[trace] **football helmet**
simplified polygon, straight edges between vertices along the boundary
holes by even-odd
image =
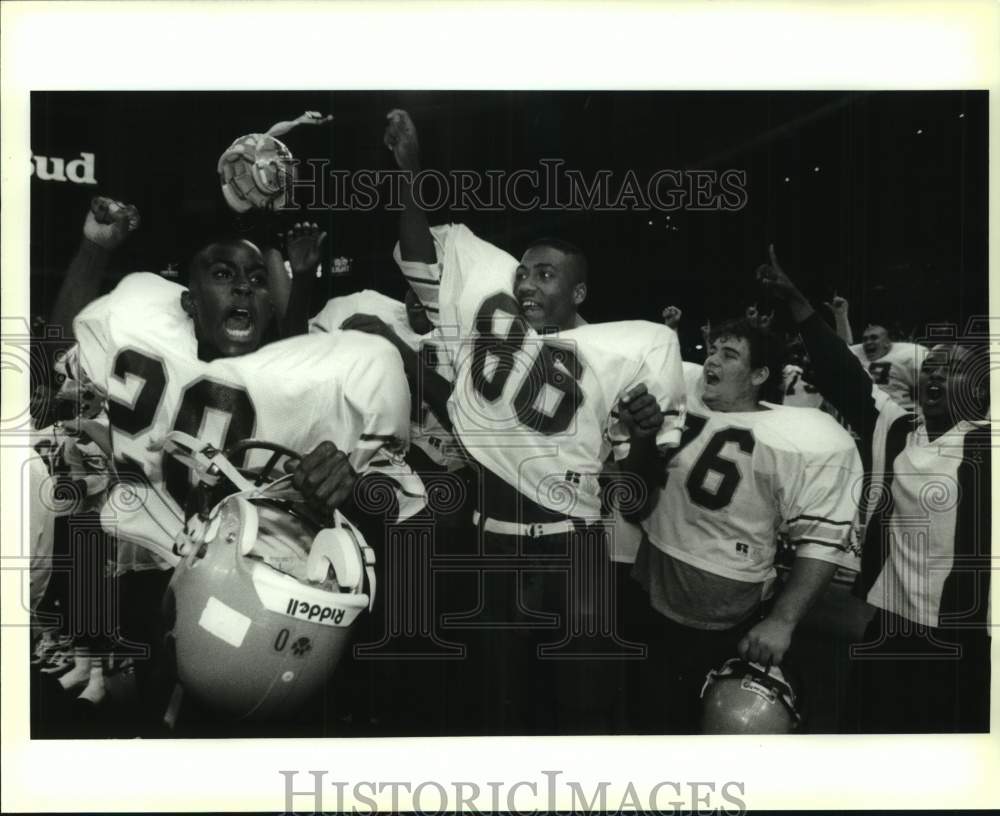
[[[250,439],[224,454],[188,435],[174,432],[165,439],[164,449],[197,472],[200,487],[218,496],[220,487],[231,492],[189,520],[184,559],[176,568],[165,598],[165,610],[178,681],[186,693],[223,717],[244,720],[271,720],[299,708],[330,678],[350,640],[351,627],[365,610],[371,608],[375,595],[374,554],[359,531],[337,512],[332,523],[313,516],[290,483],[290,475],[268,481],[281,457],[300,458],[294,451]],[[273,452],[253,482],[229,460],[255,448]]]
[[[795,732],[801,727],[802,719],[795,690],[782,671],[776,667],[766,667],[734,657],[708,673],[701,692],[702,708],[701,732],[708,734],[778,734]]]
[[[239,213],[245,213],[252,209],[271,210],[281,208],[286,202],[294,176],[293,157],[290,151],[281,141],[267,134],[254,133],[239,137],[224,151],[217,164],[223,195],[230,208]]]

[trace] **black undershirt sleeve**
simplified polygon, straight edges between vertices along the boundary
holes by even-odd
[[[859,361],[844,342],[822,319],[816,312],[797,326],[803,338],[811,360],[811,368],[815,378],[813,384],[819,391],[844,417],[849,424],[865,441],[865,448],[870,448],[879,414],[872,391],[872,381]]]

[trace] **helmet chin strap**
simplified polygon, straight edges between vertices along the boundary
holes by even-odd
[[[765,666],[738,658],[734,658],[725,662],[721,668],[711,670],[707,675],[699,696],[702,699],[712,684],[721,679],[738,675],[753,680],[770,691],[792,717],[795,724],[801,724],[802,717],[797,709],[795,692],[778,667]]]
[[[227,496],[227,500],[235,499],[242,505],[245,522],[240,541],[241,554],[245,556],[251,551],[257,541],[258,515],[253,499],[301,501],[301,495],[292,485],[293,474],[286,474],[267,484],[258,486],[250,481],[215,447],[183,432],[175,431],[168,434],[163,443],[163,450],[179,460],[197,474],[198,480],[210,486],[215,486],[223,476],[236,488],[236,492]],[[322,527],[313,539],[307,562],[308,579],[318,582],[325,581],[332,567],[338,585],[344,590],[361,593],[367,578],[369,611],[373,608],[376,588],[375,555],[359,531],[348,522],[339,511],[334,510],[332,527]],[[202,535],[207,523],[194,516],[181,534],[189,544]],[[207,524],[217,515],[221,502],[212,511]]]

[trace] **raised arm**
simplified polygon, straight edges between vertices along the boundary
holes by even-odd
[[[825,304],[834,315],[837,335],[849,346],[853,343],[853,335],[849,319],[849,305],[846,299],[835,294],[831,301]]]
[[[322,247],[328,235],[314,223],[303,222],[295,224],[285,237],[285,257],[291,269],[291,285],[283,311],[279,316],[280,335],[284,338],[308,333],[308,320],[318,311],[317,304],[322,302],[318,292],[318,281],[322,280],[317,274],[321,258]],[[288,282],[288,275],[282,264],[282,269],[273,274]]]
[[[853,429],[865,438],[870,438],[879,416],[872,390],[872,382],[859,361],[850,351],[846,343],[821,319],[807,299],[779,265],[772,245],[769,249],[770,263],[758,269],[758,280],[778,299],[786,303],[808,350],[817,389],[844,417]]]
[[[267,134],[275,138],[280,138],[292,130],[301,125],[321,125],[331,121],[334,117],[331,115],[323,115],[315,111],[307,111],[294,120],[282,121],[274,124],[268,129]]]
[[[56,299],[51,316],[51,324],[62,327],[67,342],[74,339],[72,322],[81,310],[98,296],[113,253],[126,239],[129,233],[138,228],[140,221],[138,210],[133,205],[127,205],[109,198],[100,196],[93,198],[83,226],[83,238],[77,251],[70,263]]]
[[[413,200],[411,180],[413,175],[420,171],[420,151],[416,128],[408,112],[395,108],[387,114],[388,123],[384,135],[384,143],[392,151],[398,167],[405,172],[400,188],[402,208],[399,225],[399,247],[402,260],[430,264],[436,263],[436,254],[427,215]]]

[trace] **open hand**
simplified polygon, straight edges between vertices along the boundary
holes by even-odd
[[[321,231],[316,223],[297,223],[285,235],[285,253],[293,274],[297,276],[304,273],[312,273],[320,263],[322,246],[326,239],[327,235],[326,231]]]

